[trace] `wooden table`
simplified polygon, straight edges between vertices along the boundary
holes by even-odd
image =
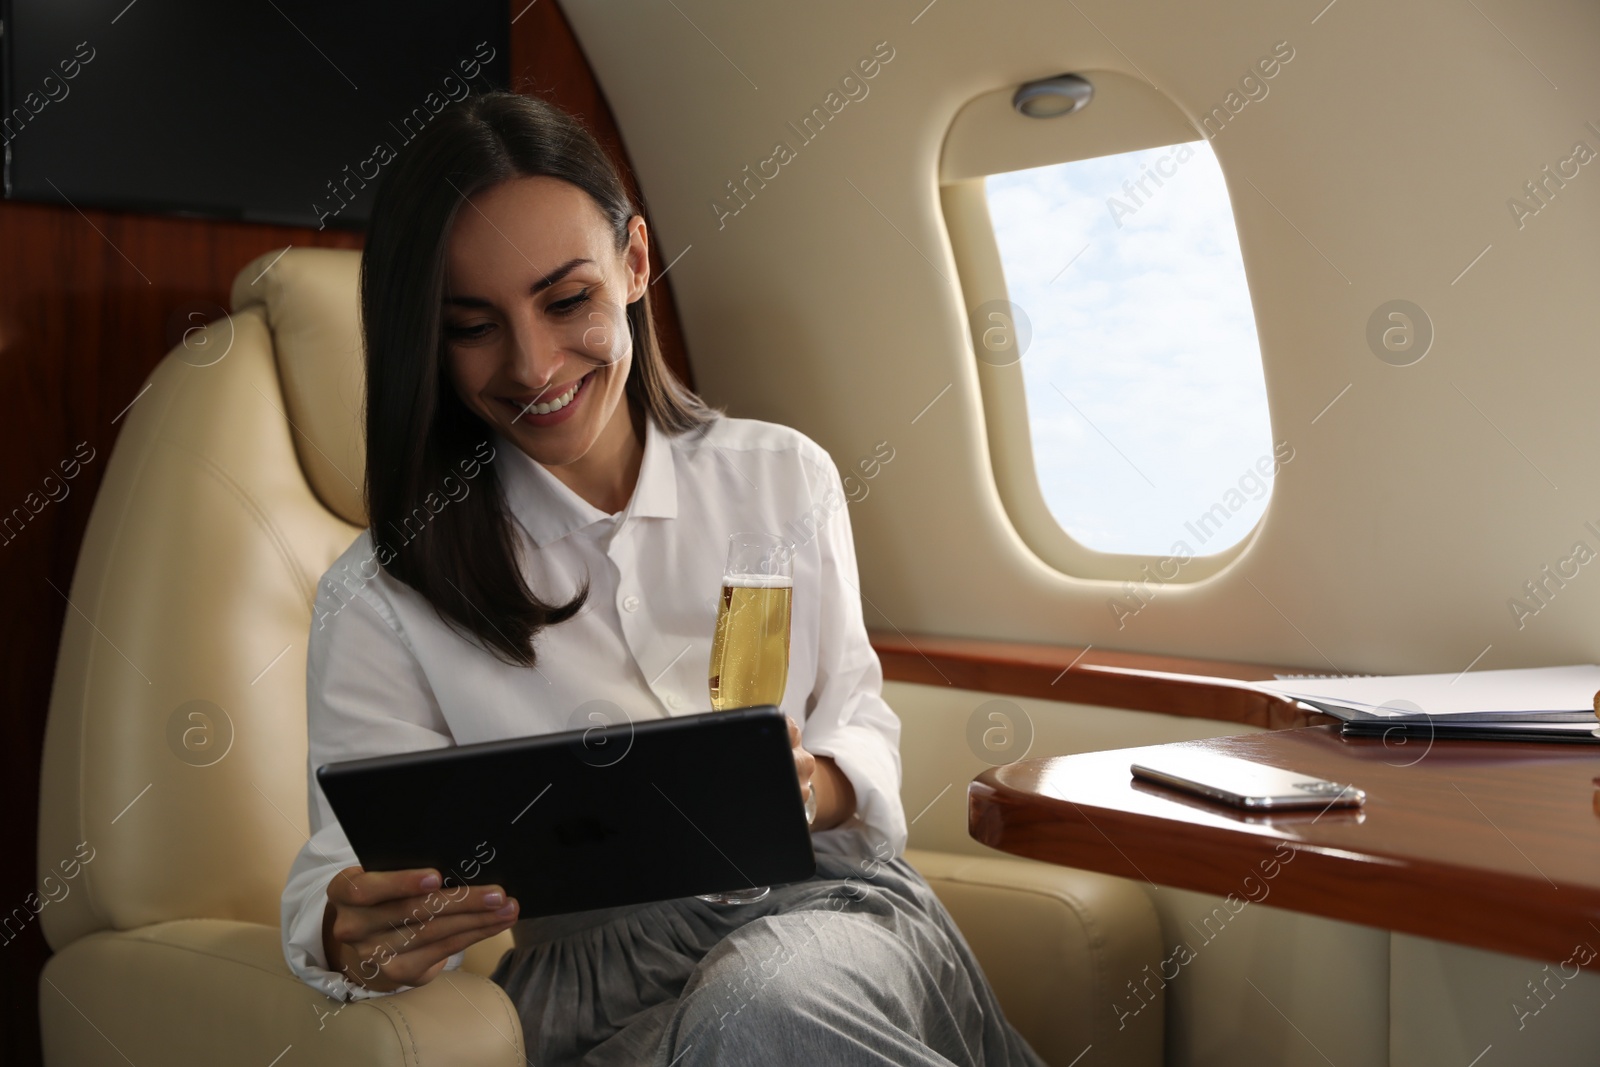
[[[1564,744],[1342,740],[1333,726],[1319,726],[1169,745],[1025,760],[985,771],[968,787],[969,827],[972,837],[999,850],[1046,861],[1548,961],[1600,970],[1600,747]],[[1368,793],[1365,807],[1271,816],[1243,814],[1130,778],[1129,764],[1140,756],[1168,749],[1196,749],[1241,757],[1359,786]]]

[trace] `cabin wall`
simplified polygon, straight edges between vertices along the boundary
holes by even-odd
[[[609,95],[668,253],[701,392],[733,413],[799,426],[848,469],[886,440],[896,453],[851,511],[869,625],[902,631],[1071,644],[1377,673],[1519,666],[1600,659],[1600,579],[1544,579],[1581,542],[1600,553],[1600,517],[1588,461],[1600,432],[1584,410],[1591,382],[1588,297],[1600,275],[1600,183],[1587,164],[1531,216],[1508,205],[1581,142],[1600,151],[1600,73],[1590,61],[1600,10],[1580,3],[1281,6],[1030,2],[760,9],[708,2],[687,15],[666,5],[570,3],[569,16]],[[1039,560],[1016,533],[995,489],[978,375],[937,179],[945,133],[964,104],[985,92],[1070,70],[1109,70],[1150,83],[1193,120],[1222,101],[1251,63],[1282,40],[1296,49],[1293,64],[1211,141],[1229,182],[1261,342],[1274,438],[1295,448],[1259,529],[1234,563],[1203,582],[1167,585],[1124,627],[1107,605],[1121,586],[1060,573]],[[1308,916],[1249,907],[1168,987],[1169,1063],[1407,1063],[1466,1019],[1510,1012],[1503,988],[1528,961],[1481,952],[1453,985],[1419,982],[1419,960],[1458,960],[1452,947]],[[987,696],[891,684],[885,694],[902,716],[906,807],[916,845],[978,852],[946,787],[982,767],[962,741],[968,715]],[[1041,731],[1033,755],[1200,736],[1206,725],[1019,700]],[[1428,356],[1407,368],[1381,362],[1366,343],[1368,317],[1395,298],[1420,304],[1436,332]],[[876,49],[893,57],[813,141],[791,128]],[[1152,888],[1167,943],[1177,943],[1220,902],[1212,897]],[[1548,1063],[1580,1063],[1587,998],[1568,1027],[1548,1008]],[[749,178],[781,140],[795,152],[765,184]],[[1529,601],[1525,583],[1542,580],[1543,600]]]
[[[1593,289],[1600,278],[1600,169],[1586,164],[1535,213],[1518,218],[1507,204],[1583,142],[1600,151],[1599,7],[1575,2],[1315,6],[1073,3],[854,5],[837,2],[774,9],[710,0],[687,12],[666,4],[572,2],[567,12],[613,106],[669,260],[701,391],[731,412],[800,426],[847,468],[887,440],[896,454],[852,511],[870,624],[907,631],[1078,644],[1363,672],[1445,671],[1600,659],[1600,580],[1585,566],[1558,584],[1541,577],[1582,543],[1600,553],[1600,506],[1591,493],[1600,426],[1590,412]],[[1296,58],[1211,141],[1229,181],[1262,344],[1274,439],[1294,446],[1258,533],[1235,563],[1204,582],[1158,585],[1152,603],[1121,627],[1107,603],[1121,587],[1059,573],[1036,558],[1016,535],[995,491],[962,295],[939,201],[938,166],[944,135],[960,107],[980,93],[1068,70],[1111,70],[1149,82],[1193,119],[1220,103],[1254,60],[1286,40]],[[1428,356],[1408,368],[1380,362],[1364,340],[1369,315],[1393,298],[1420,304],[1436,330]],[[876,49],[882,61],[864,98],[848,104],[808,143],[791,128]],[[794,151],[772,180],[754,180],[737,215],[728,185],[772,156],[779,140]],[[1528,601],[1525,582],[1546,580],[1542,601]]]
[[[1458,1067],[1482,1056],[1482,1062],[1554,1065],[1593,1065],[1600,1047],[1600,975],[1579,969],[1574,961],[1548,964],[1395,933],[1391,943],[1391,1063],[1411,1067]],[[1574,959],[1582,959],[1600,940],[1594,931],[1574,931]]]

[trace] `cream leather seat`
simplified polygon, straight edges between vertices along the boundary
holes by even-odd
[[[229,316],[194,332],[159,365],[127,415],[94,506],[74,577],[51,700],[44,753],[38,859],[42,926],[53,951],[39,988],[45,1059],[53,1067],[124,1064],[390,1064],[525,1064],[522,1033],[510,1001],[486,976],[510,941],[509,932],[472,950],[463,969],[405,993],[342,1005],[310,989],[289,972],[279,942],[279,900],[289,863],[307,836],[305,654],[316,581],[366,524],[362,505],[361,372],[356,297],[358,252],[306,249],[264,255],[238,273]],[[1147,898],[1115,880],[1006,859],[910,852],[955,915],[1021,1031],[1052,1064],[1067,1067],[1091,1044],[1120,1050],[1084,1062],[1161,1063],[1159,1011],[1115,1037],[1109,1008],[1124,982],[1160,955],[1158,926]]]

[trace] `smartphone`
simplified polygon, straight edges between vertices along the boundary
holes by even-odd
[[[1232,757],[1205,752],[1173,751],[1154,754],[1142,762],[1130,765],[1134,777],[1242,808],[1254,810],[1279,810],[1361,806],[1365,799],[1364,791],[1349,784],[1329,781],[1313,776]]]

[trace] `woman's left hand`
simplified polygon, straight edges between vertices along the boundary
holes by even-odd
[[[808,784],[812,783],[818,764],[817,757],[802,747],[800,728],[793,718],[786,715],[789,739],[795,760],[802,801],[806,799],[808,792]]]
[[[815,831],[831,828],[845,821],[855,812],[855,795],[853,785],[831,757],[814,755],[802,746],[800,728],[791,717],[786,716],[791,747],[794,755],[802,800],[806,797],[809,785],[815,787],[818,806],[816,816],[811,828]]]

